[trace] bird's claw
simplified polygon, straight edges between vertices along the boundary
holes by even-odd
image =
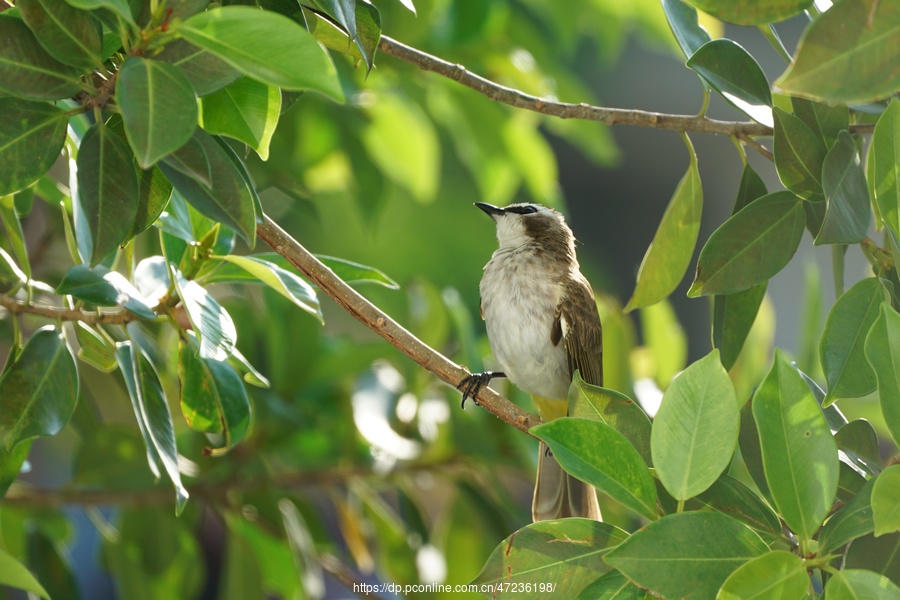
[[[465,408],[466,399],[471,398],[476,405],[479,405],[476,397],[483,386],[487,384],[495,377],[505,377],[505,374],[501,372],[487,371],[480,373],[473,373],[464,378],[456,387],[462,391],[461,408]]]

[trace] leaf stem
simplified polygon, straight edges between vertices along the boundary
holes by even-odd
[[[771,24],[759,25],[758,29],[773,47],[786,62],[791,63],[792,58],[783,43],[773,25]]]
[[[678,501],[676,512],[679,513],[683,512],[684,510],[685,501],[682,499]]]

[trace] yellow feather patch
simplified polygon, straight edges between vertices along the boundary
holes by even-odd
[[[560,400],[550,399],[536,395],[532,397],[542,420],[547,421],[566,416],[568,407],[568,401],[564,399]]]

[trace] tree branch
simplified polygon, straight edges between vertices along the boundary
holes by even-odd
[[[103,313],[88,312],[81,310],[31,304],[0,294],[0,305],[13,314],[29,314],[64,321],[80,321],[90,325],[105,324],[125,324],[142,318],[125,310],[115,312]]]
[[[455,387],[469,375],[469,371],[453,362],[420,340],[354,290],[283,230],[272,219],[264,215],[263,222],[256,227],[258,236],[311,280],[347,312],[441,380]],[[484,385],[476,396],[477,403],[489,412],[509,424],[526,433],[528,429],[541,423],[540,419],[530,414]]]
[[[494,100],[511,106],[565,119],[571,118],[598,121],[607,125],[629,125],[685,132],[695,132],[739,137],[746,142],[750,136],[772,136],[772,128],[752,121],[742,122],[717,120],[702,116],[675,115],[637,110],[631,110],[603,107],[583,103],[577,104],[559,102],[527,94],[515,89],[503,86],[469,71],[462,65],[449,62],[406,45],[382,34],[379,49],[384,53],[428,71],[433,72],[458,82]],[[872,133],[875,125],[867,124],[850,125],[850,133]],[[754,149],[759,150],[755,145],[751,144]]]

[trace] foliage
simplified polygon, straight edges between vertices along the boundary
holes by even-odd
[[[323,597],[328,586],[377,580],[407,586],[436,581],[465,585],[490,597],[525,591],[536,597],[796,598],[895,597],[900,594],[898,466],[883,468],[882,453],[900,443],[900,280],[896,266],[900,228],[900,107],[898,3],[884,0],[839,0],[823,13],[809,0],[541,3],[330,0],[209,3],[203,0],[19,0],[0,14],[0,306],[0,340],[7,355],[0,382],[0,583],[45,597],[70,597],[84,562],[69,564],[74,525],[63,505],[81,505],[102,545],[101,562],[122,597]],[[527,94],[591,100],[591,92],[575,66],[589,47],[606,63],[615,61],[630,29],[684,57],[704,91],[704,110],[682,127],[690,164],[659,223],[626,307],[601,294],[607,389],[572,380],[569,417],[533,428],[567,470],[598,488],[608,523],[573,519],[520,526],[528,516],[502,483],[530,462],[524,436],[479,411],[456,411],[457,394],[359,327],[287,261],[283,247],[261,252],[257,233],[267,215],[301,236],[303,244],[340,255],[319,260],[411,328],[424,342],[479,370],[489,354],[475,315],[476,268],[490,252],[492,240],[468,238],[468,197],[563,205],[549,133],[604,165],[617,153],[606,128],[595,122],[553,119],[502,105],[451,80],[387,58],[384,31]],[[713,92],[753,120],[731,130],[744,167],[732,213],[702,245],[689,295],[712,297],[712,350],[686,365],[686,341],[666,300],[683,280],[697,248],[704,197],[692,136],[705,130],[705,106]],[[803,342],[820,360],[792,362],[786,349],[771,350],[766,283],[792,260],[806,230],[817,245],[832,245],[838,294],[822,331],[813,323]],[[795,55],[772,87],[757,61],[736,42],[709,34],[698,22],[752,25],[785,56],[774,24],[805,12],[810,18]],[[744,153],[769,135],[780,189],[769,192]],[[665,391],[653,423],[635,401],[634,378],[645,374]],[[843,256],[852,244],[871,262],[871,275],[843,291]],[[877,397],[879,425],[846,419],[838,407]],[[39,478],[50,463],[66,473],[61,487]],[[640,310],[645,346],[637,347],[629,310]],[[869,238],[872,217],[885,242]],[[225,540],[210,559],[208,539]]]

